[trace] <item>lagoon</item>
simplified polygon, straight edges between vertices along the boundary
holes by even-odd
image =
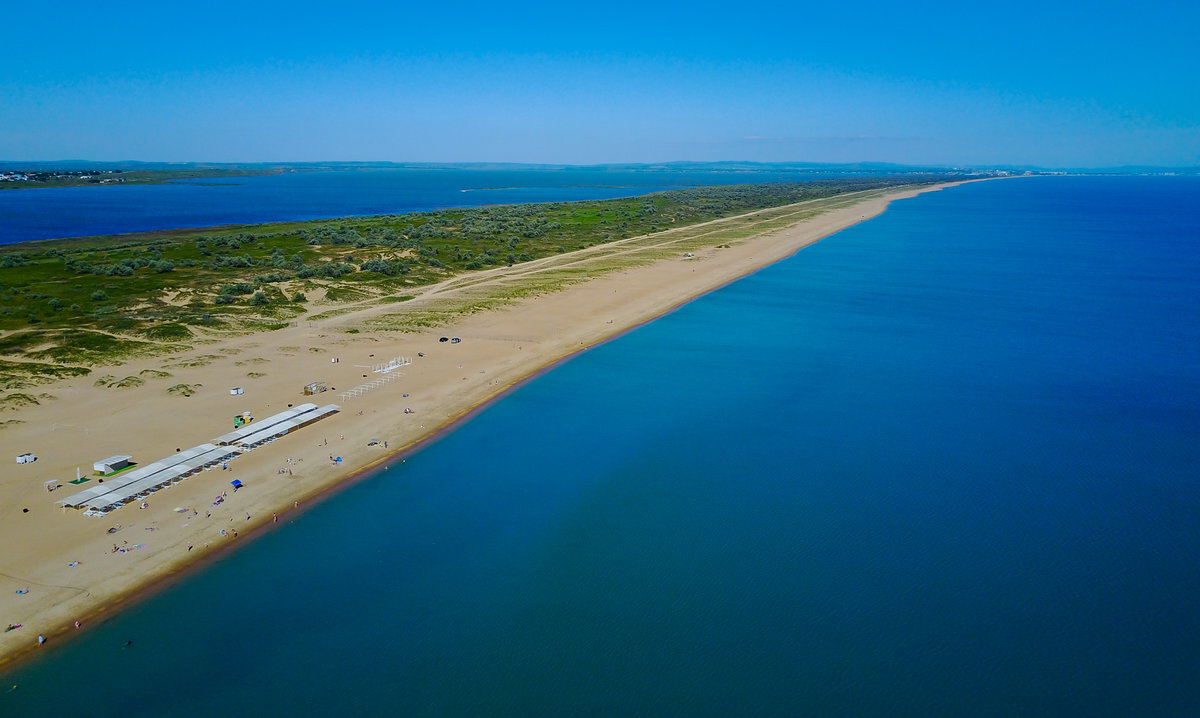
[[[404,213],[454,207],[628,197],[682,186],[811,180],[833,175],[768,168],[753,171],[627,170],[598,167],[562,169],[475,169],[403,168],[289,172],[276,175],[218,178],[151,185],[23,189],[0,191],[0,244],[50,238],[85,236],[233,224],[312,220],[337,217]]]

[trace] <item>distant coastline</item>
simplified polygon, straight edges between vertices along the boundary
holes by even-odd
[[[299,172],[371,170],[405,170],[583,172],[599,175],[612,172],[657,173],[680,173],[703,172],[738,175],[768,172],[784,172],[815,177],[840,176],[884,176],[928,172],[981,176],[1004,176],[1032,171],[1014,168],[983,168],[966,170],[932,166],[912,166],[883,163],[763,163],[741,162],[679,162],[601,165],[577,165],[498,163],[435,163],[348,162],[250,163],[205,163],[101,162],[70,160],[57,162],[39,161],[0,161],[0,190],[70,187],[160,184],[176,181],[272,175]],[[618,188],[630,185],[608,184],[602,182],[577,186]],[[520,188],[515,186],[471,188],[477,190],[509,190]]]
[[[128,185],[146,185],[185,181],[192,184],[203,184],[206,179],[271,175],[303,170],[289,168],[267,169],[190,169],[168,170],[126,170],[118,168],[89,170],[53,169],[22,169],[17,165],[12,169],[0,169],[0,190],[36,189],[78,187],[114,187]]]

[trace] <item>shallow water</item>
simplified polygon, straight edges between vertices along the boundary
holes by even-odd
[[[1200,497],[1200,181],[1180,178],[1040,178],[972,184],[895,203],[887,212],[566,363],[511,394],[407,462],[349,488],[235,553],[2,679],[20,689],[0,696],[4,715],[366,714],[371,715],[1194,715],[1200,712]]]

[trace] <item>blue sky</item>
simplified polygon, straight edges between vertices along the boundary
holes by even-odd
[[[4,9],[6,61],[0,62],[0,160],[287,161],[364,160],[582,163],[723,160],[840,162],[871,161],[957,165],[1029,164],[1052,167],[1200,164],[1200,54],[1194,49],[1200,21],[1198,3],[819,3],[693,3],[670,7],[645,3],[553,4],[243,3],[25,3]]]

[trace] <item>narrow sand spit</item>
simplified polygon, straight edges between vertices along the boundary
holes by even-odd
[[[417,298],[400,304],[355,304],[314,308],[312,317],[280,331],[218,340],[183,354],[96,368],[91,375],[30,389],[39,403],[0,414],[0,421],[20,419],[0,429],[6,464],[0,475],[0,627],[21,623],[21,628],[0,634],[0,667],[38,646],[39,633],[53,642],[108,615],[143,590],[157,585],[206,556],[230,549],[254,530],[286,530],[286,515],[368,467],[400,461],[400,454],[550,364],[665,313],[687,301],[788,256],[807,245],[883,211],[889,202],[942,186],[803,202],[791,212],[762,212],[600,246],[567,255],[460,276],[424,290]],[[54,502],[97,481],[71,486],[77,470],[90,477],[93,462],[117,454],[131,454],[142,466],[233,430],[233,415],[249,410],[258,420],[306,401],[340,404],[341,412],[218,467],[151,495],[144,510],[135,501],[98,519],[60,508]],[[379,377],[370,368],[398,356],[413,357],[394,381],[352,399],[340,394]],[[438,328],[404,333],[387,328],[406,311],[441,318]],[[302,396],[303,386],[319,380],[331,389],[314,397]],[[38,455],[36,463],[17,465],[13,457],[27,451]],[[57,479],[64,487],[47,493],[44,483]],[[229,485],[234,478],[247,485],[235,493]],[[214,507],[214,498],[225,490],[228,498]],[[439,342],[441,336],[462,338],[460,343]],[[471,305],[490,309],[466,313]]]

